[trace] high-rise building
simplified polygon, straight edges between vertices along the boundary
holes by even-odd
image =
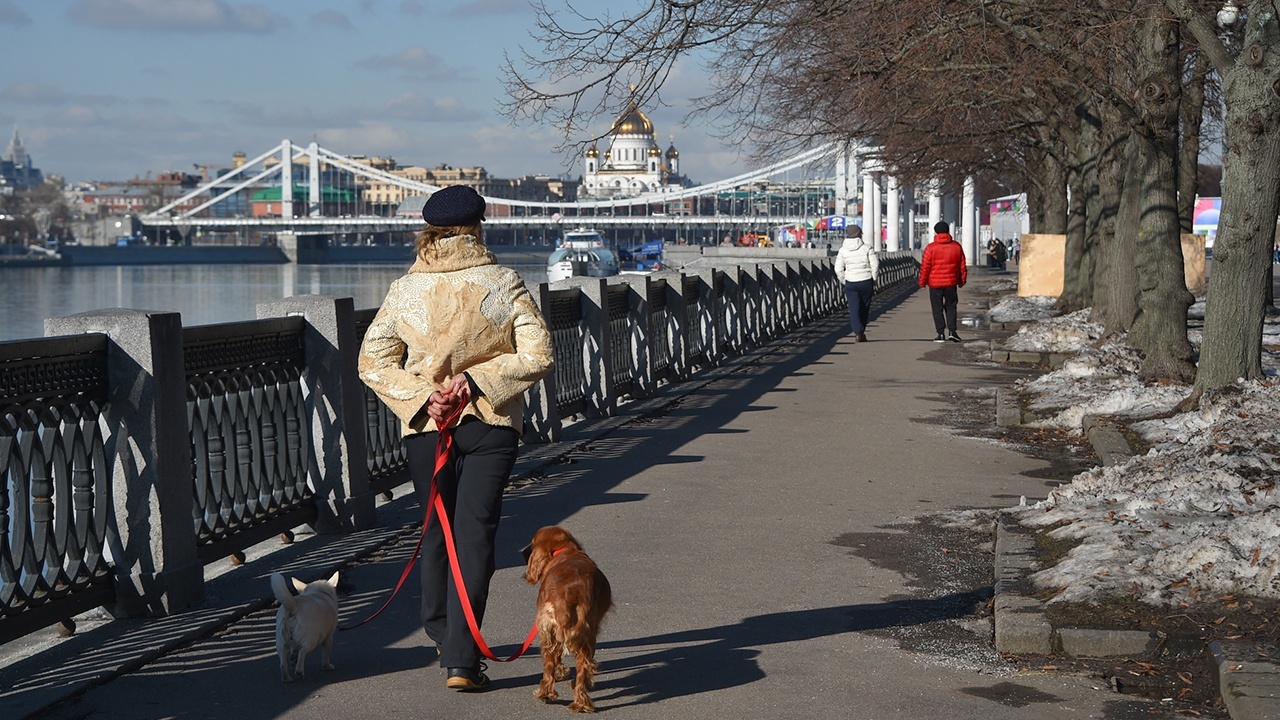
[[[16,126],[5,153],[0,159],[0,186],[8,186],[23,189],[43,184],[44,180],[42,172],[33,166],[31,158],[23,145]]]

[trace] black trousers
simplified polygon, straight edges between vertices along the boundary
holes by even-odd
[[[854,335],[864,334],[869,318],[869,312],[874,290],[874,280],[869,279],[864,281],[844,282],[844,289],[849,309],[851,330]]]
[[[517,457],[518,436],[514,429],[489,425],[473,418],[467,418],[455,429],[453,450],[448,463],[437,478],[438,489],[452,524],[459,563],[477,623],[482,623],[495,564],[495,538],[501,516],[502,495]],[[449,567],[441,526],[433,515],[421,549],[422,623],[427,635],[440,646],[440,667],[476,668],[482,656],[470,633]],[[425,513],[434,463],[437,432],[410,435],[404,441],[417,498]]]
[[[938,288],[929,287],[929,293],[935,329],[938,334],[949,333],[956,333],[958,292],[956,285]]]

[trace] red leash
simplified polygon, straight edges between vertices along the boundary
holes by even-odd
[[[420,553],[421,546],[434,511],[440,523],[445,542],[449,563],[464,614],[471,634],[478,648],[487,659],[498,662],[510,662],[520,657],[527,651],[538,634],[537,625],[533,626],[520,649],[513,655],[504,659],[496,657],[483,638],[470,601],[458,560],[450,521],[437,487],[437,477],[447,463],[452,448],[454,424],[459,418],[463,409],[461,405],[438,432],[434,466],[422,530],[413,553],[387,601],[373,614],[356,625],[341,627],[340,630],[349,630],[371,621],[385,610],[406,581]]]

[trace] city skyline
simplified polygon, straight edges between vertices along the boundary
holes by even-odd
[[[5,138],[17,127],[36,167],[72,182],[123,180],[174,171],[199,173],[200,166],[228,167],[236,150],[253,158],[287,138],[302,145],[313,140],[338,153],[394,157],[402,166],[482,166],[497,177],[582,175],[582,159],[553,153],[560,139],[555,128],[528,122],[511,123],[498,112],[504,97],[500,74],[503,52],[519,58],[520,46],[530,47],[533,12],[526,0],[459,0],[441,5],[420,0],[275,0],[269,3],[232,0],[0,0],[0,118]],[[644,108],[664,146],[672,135],[680,148],[683,173],[701,182],[736,175],[750,165],[747,157],[700,128],[682,126],[682,107]],[[682,64],[663,94],[674,105],[705,92],[705,74],[691,61]],[[613,117],[596,117],[589,125],[595,133],[606,133]]]

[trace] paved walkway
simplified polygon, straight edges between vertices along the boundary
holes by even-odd
[[[981,596],[965,586],[924,598],[888,558],[910,538],[905,528],[923,514],[958,508],[1001,506],[1042,497],[1048,489],[1034,473],[1044,465],[1008,448],[959,436],[939,421],[957,410],[945,394],[1009,381],[1006,369],[950,362],[965,347],[934,344],[926,294],[917,292],[878,301],[865,345],[850,342],[844,318],[832,318],[623,410],[619,417],[575,426],[563,442],[530,451],[517,470],[537,478],[508,494],[486,634],[499,652],[511,652],[530,623],[535,590],[523,583],[518,550],[540,525],[563,523],[577,535],[612,580],[617,608],[605,624],[595,698],[598,710],[616,718],[892,718],[900,720],[1160,717],[1146,702],[1103,691],[1086,678],[1013,672],[978,641],[967,658],[900,644],[892,634],[919,624],[948,625],[959,635],[990,626],[952,621]],[[100,718],[514,718],[563,716],[564,707],[545,707],[531,696],[541,669],[534,657],[490,668],[493,690],[475,696],[448,691],[417,621],[416,591],[411,587],[381,619],[337,638],[334,672],[320,674],[314,657],[306,680],[281,686],[275,658],[268,574],[276,568],[314,578],[353,556],[366,555],[345,573],[351,592],[342,597],[344,620],[362,618],[382,600],[402,568],[414,538],[402,528],[418,514],[412,498],[400,498],[378,510],[390,528],[337,539],[308,538],[224,573],[209,583],[209,609],[159,621],[112,621],[0,668],[0,703],[4,717]],[[962,314],[979,314],[991,276],[979,270],[962,296]],[[905,565],[949,562],[945,549],[935,548],[928,558],[898,557]],[[182,647],[143,665],[168,644]]]

